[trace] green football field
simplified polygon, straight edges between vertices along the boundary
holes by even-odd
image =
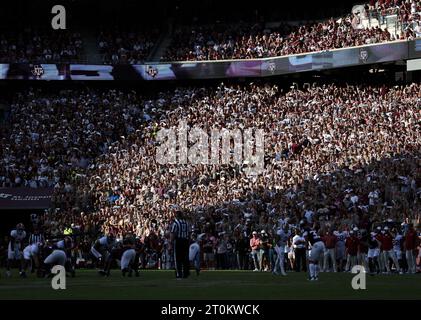
[[[288,273],[287,277],[275,276],[270,273],[256,273],[249,271],[204,271],[198,277],[193,273],[190,279],[174,280],[174,271],[142,271],[140,278],[123,278],[118,270],[114,270],[109,278],[102,278],[93,270],[78,270],[75,278],[66,278],[66,290],[53,290],[51,286],[51,279],[40,279],[32,275],[26,279],[20,279],[15,269],[12,278],[6,278],[4,270],[1,270],[0,287],[0,299],[276,299],[417,299],[421,299],[421,274],[413,275],[380,275],[374,276],[366,275],[366,290],[353,290],[351,284],[353,274],[345,273],[321,273],[318,282],[307,281],[305,273]]]

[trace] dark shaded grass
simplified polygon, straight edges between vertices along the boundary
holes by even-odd
[[[266,299],[411,299],[421,299],[421,275],[385,275],[371,276],[367,275],[366,290],[354,290],[351,286],[351,280],[354,275],[345,273],[321,273],[319,282],[311,282],[306,279],[306,273],[289,273],[287,277],[275,276],[269,273],[256,273],[248,271],[205,271],[198,277],[194,274],[190,278],[179,281],[175,280],[173,271],[142,271],[140,278],[123,278],[118,270],[114,270],[110,278],[101,278],[94,270],[78,270],[76,278],[67,278],[67,290],[52,290],[50,279],[38,279],[32,275],[27,279],[18,279],[16,269],[12,278],[4,278],[4,270],[0,279],[0,299]]]

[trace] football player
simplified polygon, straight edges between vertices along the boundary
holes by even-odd
[[[124,246],[122,242],[120,241],[114,241],[109,243],[107,248],[104,247],[105,252],[102,256],[106,257],[104,261],[104,269],[99,271],[98,273],[103,276],[110,276],[110,272],[113,262],[116,261],[121,260],[122,255],[124,251]],[[99,240],[106,238],[104,237]]]
[[[136,262],[136,257],[138,258],[135,248],[135,240],[131,237],[127,237],[121,242],[116,242],[112,248],[108,256],[104,270],[99,271],[99,274],[105,276],[110,276],[110,272],[113,261],[120,261],[120,265],[123,277],[124,275],[125,277],[127,273],[130,278],[134,269],[137,278],[139,275],[138,269],[138,265]]]
[[[133,268],[137,277],[139,276],[139,266],[142,255],[144,251],[144,245],[141,240],[140,237],[136,237],[135,240],[135,244],[134,246],[136,254],[135,260],[133,264]]]
[[[381,244],[379,240],[378,241],[378,236],[376,232],[371,232],[369,237],[368,240],[368,255],[367,253],[370,273],[372,275],[380,273],[380,267],[379,263],[378,258],[380,254],[380,246]]]
[[[35,272],[35,270],[37,271],[37,275],[40,276],[41,274],[41,264],[40,262],[41,250],[45,242],[45,237],[41,229],[36,225],[34,225],[34,227],[33,232],[29,235],[28,240],[28,245],[32,245],[31,252],[28,251],[30,249],[27,249],[27,255],[27,257],[29,253],[31,256],[31,273]],[[25,251],[24,254],[24,259],[26,260],[25,255]],[[25,261],[26,264],[28,261]],[[27,265],[24,266],[27,267]]]
[[[402,252],[403,246],[404,237],[402,233],[398,229],[394,228],[392,231],[395,235],[393,241],[393,250],[399,265],[401,271],[403,272],[404,265],[403,262],[403,256]]]
[[[289,225],[284,223],[283,228],[277,230],[276,237],[275,236],[276,242],[275,251],[277,255],[273,272],[273,274],[278,275],[279,275],[279,269],[283,277],[287,275],[285,271],[284,265],[285,259],[285,247],[291,234],[289,230]]]
[[[18,223],[16,229],[12,230],[10,234],[10,239],[8,247],[8,258],[6,266],[6,276],[9,277],[11,276],[10,268],[14,261],[20,261],[20,276],[24,277],[25,275],[23,270],[24,266],[23,251],[24,241],[26,237],[26,233],[23,223]]]
[[[47,278],[52,276],[51,271],[51,270],[54,266],[59,265],[65,267],[67,259],[66,251],[66,246],[63,250],[57,247],[57,243],[54,243],[48,242],[45,249],[46,249],[45,252],[49,252],[48,256],[45,258],[44,263],[45,270]]]
[[[304,233],[305,238],[311,246],[309,254],[309,265],[310,281],[317,281],[319,272],[319,262],[323,256],[325,250],[325,246],[319,234],[315,230],[311,230]]]
[[[27,277],[26,272],[27,268],[30,266],[37,270],[37,274],[40,275],[40,262],[39,258],[40,252],[40,247],[44,244],[40,243],[34,243],[26,246],[23,251],[24,264],[22,272],[21,277],[25,278]]]
[[[199,244],[201,237],[197,237],[196,234],[192,234],[192,243],[190,244],[189,251],[189,260],[190,262],[194,267],[198,276],[200,273],[200,244]]]
[[[111,250],[115,243],[115,238],[113,234],[108,234],[110,235],[104,236],[96,240],[94,244],[91,248],[91,253],[99,262],[104,261],[106,261],[111,251]]]
[[[66,254],[66,261],[65,265],[66,271],[70,273],[72,277],[75,277],[75,269],[72,263],[72,259],[71,255],[72,251],[74,248],[74,243],[71,237],[67,236],[62,240],[58,241],[55,246],[56,246],[56,248],[61,250],[65,252]]]
[[[132,276],[132,272],[135,265],[136,254],[135,245],[135,244],[132,238],[127,238],[123,240],[123,252],[121,256],[121,269],[123,277],[125,277],[127,273],[130,278]],[[139,276],[139,273],[137,269],[134,271],[136,272],[136,276]]]
[[[345,231],[343,226],[340,226],[338,230],[334,231],[334,235],[337,237],[336,248],[336,255],[335,257],[337,261],[337,265],[338,271],[339,272],[344,270],[344,264],[346,256],[345,255],[345,245],[346,239],[349,235],[347,231],[346,230]]]

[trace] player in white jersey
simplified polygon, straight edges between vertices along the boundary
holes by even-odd
[[[314,281],[318,280],[319,268],[319,263],[323,256],[325,250],[325,246],[321,238],[315,230],[304,232],[304,236],[311,246],[309,257],[308,262],[309,260],[309,265],[310,281]]]
[[[273,273],[277,275],[279,274],[279,269],[283,277],[287,275],[285,271],[284,265],[285,259],[285,248],[287,244],[289,238],[291,234],[289,230],[289,226],[286,224],[284,224],[283,228],[278,230],[276,234],[276,240],[275,251],[277,255],[274,268]]]
[[[196,271],[196,274],[199,275],[200,273],[200,248],[198,236],[197,238],[195,234],[192,234],[192,242],[189,247],[189,260],[190,262],[194,267]]]
[[[337,238],[336,249],[335,256],[337,261],[337,265],[338,271],[339,272],[344,270],[345,252],[345,243],[346,239],[348,236],[348,232],[342,229],[344,228],[340,226],[339,230],[335,231],[334,230],[334,234]]]
[[[24,225],[20,222],[16,227],[16,229],[12,230],[10,234],[10,240],[8,246],[8,258],[6,268],[6,273],[7,277],[11,276],[10,268],[14,261],[20,261],[20,276],[24,276],[23,272],[24,264],[23,253],[24,241],[26,237],[26,233],[24,229]]]
[[[24,260],[29,261],[31,261],[32,258],[38,255],[39,251],[39,244],[31,244],[33,245],[28,245],[24,248],[23,253]]]
[[[59,241],[55,243],[51,246],[52,252],[45,258],[44,263],[46,270],[47,275],[51,275],[51,270],[55,265],[59,265],[65,267],[67,271],[71,273],[72,277],[74,277],[74,270],[69,268],[67,264],[68,258],[67,252],[73,248],[73,243],[70,237],[67,237],[63,240]]]
[[[395,229],[391,231],[396,231],[394,239],[393,240],[393,250],[401,270],[402,270],[403,266],[403,258],[402,251],[404,238],[401,232],[399,232]]]
[[[40,246],[43,244],[39,243],[34,243],[26,246],[23,251],[24,265],[22,273],[22,277],[24,278],[28,277],[26,275],[26,270],[33,262],[35,269],[37,269],[39,275],[39,270],[40,266],[39,261]]]
[[[133,267],[135,263],[136,256],[135,245],[133,239],[129,238],[123,241],[123,252],[121,256],[121,262],[120,262],[122,274],[124,277],[128,273],[129,277],[133,276],[132,275]]]
[[[65,267],[66,261],[67,259],[66,254],[63,250],[57,249],[55,249],[45,258],[44,263],[46,268],[47,274],[48,276],[49,274],[50,276],[52,267],[59,265]]]
[[[136,248],[135,239],[131,237],[127,237],[122,241],[116,241],[112,248],[111,248],[103,270],[100,270],[98,273],[103,276],[110,276],[112,264],[115,262],[118,266],[119,263],[121,270],[124,277],[128,274],[129,277],[131,277],[134,269],[137,277],[139,276],[137,259],[140,257],[137,255]]]
[[[91,253],[94,257],[100,261],[106,261],[108,257],[111,251],[111,250],[115,243],[115,238],[113,234],[108,234],[110,235],[104,236],[95,241],[94,245],[91,248]]]
[[[123,276],[127,275],[125,274],[128,273],[130,277],[132,274],[132,266],[134,263],[136,255],[136,253],[135,249],[131,247],[132,248],[127,248],[123,253],[122,257],[121,258],[121,268]]]
[[[71,254],[73,247],[74,249],[74,244],[72,238],[68,236],[67,236],[62,240],[58,241],[55,245],[57,249],[63,250],[66,254],[66,264],[65,262],[66,271],[70,273],[72,277],[75,277],[75,267],[73,266]]]

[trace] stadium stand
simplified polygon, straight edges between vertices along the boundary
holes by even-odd
[[[250,234],[252,230],[264,230],[273,238],[277,229],[287,218],[292,226],[302,223],[317,224],[322,231],[331,228],[365,228],[383,223],[389,219],[399,224],[406,221],[416,222],[420,220],[420,125],[421,89],[419,84],[401,86],[347,85],[328,84],[300,90],[295,88],[284,91],[270,84],[253,84],[241,86],[182,88],[160,93],[152,100],[132,92],[126,93],[115,90],[105,92],[65,90],[56,95],[30,90],[20,94],[13,105],[10,126],[2,132],[0,187],[27,186],[34,188],[55,186],[54,206],[41,218],[47,235],[57,236],[70,226],[83,236],[84,241],[92,241],[100,233],[113,233],[119,238],[132,233],[147,242],[152,233],[161,250],[166,243],[175,205],[187,211],[196,233],[206,233],[216,248],[221,241],[235,242],[240,233]],[[179,119],[188,119],[191,127],[199,125],[207,132],[213,127],[232,129],[241,120],[245,127],[262,128],[265,132],[265,167],[263,173],[250,180],[245,174],[243,166],[229,165],[159,165],[155,159],[157,128],[177,126]],[[231,262],[217,267],[236,267],[235,261]]]
[[[41,213],[30,210],[28,230],[41,231],[47,239],[61,240],[77,244],[66,251],[79,267],[95,266],[92,249],[98,238],[115,238],[120,242],[135,239],[142,267],[168,269],[174,266],[170,232],[176,214],[184,213],[202,250],[204,266],[211,269],[243,269],[275,272],[275,248],[281,241],[285,247],[286,269],[299,269],[294,259],[297,246],[293,239],[314,230],[328,246],[333,233],[341,246],[359,254],[354,260],[342,253],[337,271],[349,271],[354,263],[367,263],[368,241],[389,241],[388,230],[392,232],[398,252],[407,247],[411,257],[417,256],[420,269],[421,193],[421,94],[420,73],[407,72],[405,59],[421,57],[416,38],[421,37],[419,0],[384,0],[356,6],[350,14],[314,22],[241,22],[202,24],[154,29],[151,24],[141,30],[135,28],[93,29],[89,34],[77,31],[46,32],[28,28],[21,32],[8,29],[0,34],[0,175],[1,201],[11,197],[7,190],[53,190],[51,206]],[[164,164],[157,160],[158,138],[163,131],[178,127],[183,119],[190,128],[197,127],[207,134],[212,131],[258,129],[264,132],[262,172],[250,176],[251,162],[192,164],[193,150],[186,161]],[[400,46],[358,48],[343,50],[334,58],[332,52],[300,61],[286,58],[231,63],[217,60],[265,58],[396,41]],[[8,254],[20,256],[19,242],[14,250],[5,249],[10,240],[0,237],[0,260]],[[190,61],[194,63],[143,64],[152,56],[163,52],[162,61]],[[394,264],[394,272],[414,273],[401,254],[399,264]],[[390,271],[387,263],[378,267],[377,271]],[[91,52],[100,55],[100,59],[88,59]],[[104,80],[107,84],[78,80]],[[22,237],[23,225],[16,226]],[[320,266],[330,269],[323,260]],[[83,63],[85,58],[96,63]],[[146,12],[154,20],[157,15]],[[194,140],[185,144],[190,148]]]
[[[268,57],[296,54],[356,46],[366,44],[386,42],[401,39],[412,39],[421,36],[420,21],[421,5],[420,1],[398,1],[379,1],[374,4],[365,6],[363,10],[334,19],[313,23],[294,25],[281,24],[280,28],[265,28],[264,24],[251,25],[242,23],[226,25],[227,24],[205,26],[181,27],[175,32],[172,43],[161,61],[217,60],[230,59],[246,59]],[[387,26],[384,22],[390,13],[396,14],[399,27],[392,28],[395,33],[391,34]]]

